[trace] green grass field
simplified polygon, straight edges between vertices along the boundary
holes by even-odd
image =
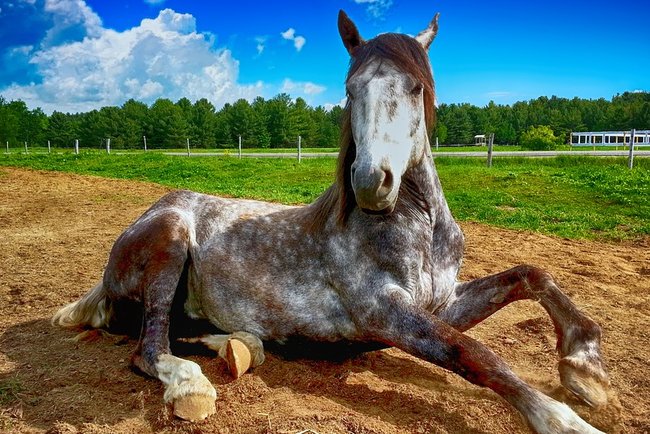
[[[634,170],[627,170],[625,158],[603,158],[572,156],[552,158],[504,158],[495,160],[493,168],[487,169],[483,158],[459,158],[436,156],[436,165],[451,209],[457,219],[477,221],[497,226],[534,231],[570,238],[596,239],[610,241],[638,238],[650,234],[650,158],[636,158]],[[167,156],[157,153],[121,155],[84,151],[79,156],[68,153],[38,154],[0,154],[0,166],[30,167],[35,169],[65,171],[98,176],[149,181],[173,187],[236,197],[246,197],[295,204],[308,203],[324,191],[332,182],[335,164],[334,158],[305,159],[300,164],[294,159],[278,159],[219,157],[188,158]]]

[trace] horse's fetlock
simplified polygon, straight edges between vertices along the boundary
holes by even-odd
[[[145,358],[140,351],[136,351],[131,357],[130,361],[130,365],[137,370],[143,373],[153,377],[157,376],[156,370],[154,366],[146,362]]]
[[[577,356],[582,354],[581,358],[586,356],[600,358],[600,347],[602,335],[602,330],[601,326],[589,318],[585,316],[580,320],[566,329],[562,341],[560,352],[561,356]]]

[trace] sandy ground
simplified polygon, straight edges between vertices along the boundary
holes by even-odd
[[[72,342],[73,332],[51,327],[48,320],[57,308],[78,298],[99,279],[110,248],[117,235],[167,189],[156,185],[65,174],[0,168],[0,433],[127,433],[138,432],[223,433],[528,433],[516,412],[490,391],[474,387],[457,376],[393,349],[369,353],[341,362],[284,359],[269,352],[265,364],[234,382],[221,359],[209,356],[191,355],[218,389],[217,414],[202,423],[192,424],[174,419],[162,401],[163,388],[158,381],[135,374],[127,365],[136,341],[114,336],[99,336],[94,341]],[[650,240],[613,244],[568,240],[525,232],[498,229],[475,223],[464,223],[467,245],[462,279],[477,278],[524,262],[542,266],[552,272],[575,302],[604,327],[604,351],[617,399],[604,410],[594,411],[578,403],[561,388],[556,368],[555,339],[546,313],[534,302],[519,302],[499,312],[468,333],[502,355],[520,376],[541,390],[571,405],[582,417],[606,432],[650,433]]]

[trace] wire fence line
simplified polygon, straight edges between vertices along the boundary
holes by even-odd
[[[305,158],[334,158],[338,157],[338,151],[328,150],[300,149],[278,149],[271,151],[264,149],[256,149],[254,153],[236,149],[226,149],[212,150],[203,148],[169,149],[114,149],[102,150],[95,148],[54,148],[42,147],[30,148],[24,145],[24,147],[6,148],[5,154],[59,154],[66,153],[74,155],[81,153],[108,153],[112,155],[125,156],[144,153],[161,154],[178,157],[193,157],[260,158],[293,158],[299,161]],[[459,151],[432,149],[433,158],[444,158],[448,157],[459,158],[467,157],[472,158],[486,158],[487,165],[491,166],[492,161],[502,158],[516,157],[533,158],[550,158],[560,156],[583,156],[628,158],[628,167],[633,168],[633,161],[628,150],[589,150],[581,149],[546,151],[494,151],[490,147],[486,150],[476,151],[469,150]],[[650,158],[650,150],[633,150],[633,157]]]

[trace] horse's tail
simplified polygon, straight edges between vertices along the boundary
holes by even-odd
[[[53,325],[69,328],[89,326],[95,328],[100,328],[108,325],[111,315],[110,306],[107,299],[107,295],[103,288],[101,280],[99,283],[80,299],[65,306],[56,312],[51,321]]]

